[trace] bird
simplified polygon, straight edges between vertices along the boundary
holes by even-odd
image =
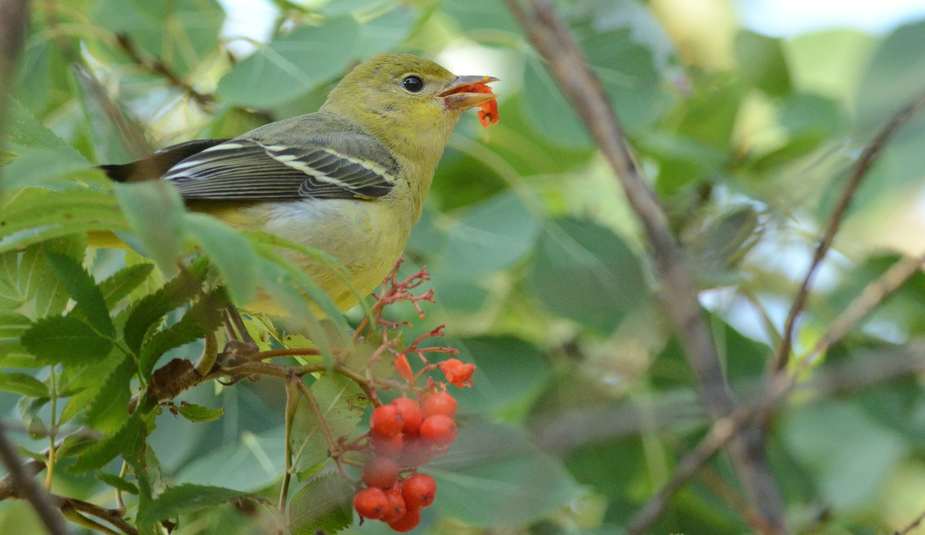
[[[341,311],[356,305],[357,296],[367,296],[382,282],[403,253],[413,227],[421,216],[423,204],[452,131],[465,110],[494,103],[495,95],[484,85],[498,80],[491,75],[456,75],[433,61],[410,54],[381,54],[357,65],[338,82],[318,111],[272,122],[230,139],[197,139],[166,147],[145,158],[131,163],[102,165],[102,170],[116,182],[163,180],[177,188],[188,209],[209,214],[238,229],[263,231],[327,253],[339,261],[349,277],[339,276],[330,265],[289,251],[289,259],[311,276]],[[286,314],[264,294],[243,308],[249,312]]]

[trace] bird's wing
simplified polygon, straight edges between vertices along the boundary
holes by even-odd
[[[399,173],[399,167],[386,148],[372,136],[350,127],[338,128],[329,121],[325,122],[327,128],[317,130],[318,121],[304,120],[289,120],[256,130],[248,134],[207,148],[180,161],[171,167],[163,177],[174,184],[185,199],[200,200],[275,201],[312,198],[323,199],[371,199],[387,195],[392,188]]]

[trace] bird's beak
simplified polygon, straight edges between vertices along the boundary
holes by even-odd
[[[495,99],[495,95],[483,87],[479,90],[478,86],[499,80],[493,76],[481,75],[472,75],[470,76],[458,76],[451,82],[447,86],[443,91],[438,94],[438,97],[442,97],[446,108],[454,110],[463,110],[480,105],[485,102]]]

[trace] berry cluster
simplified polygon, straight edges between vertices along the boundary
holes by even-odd
[[[354,507],[362,518],[382,520],[397,532],[409,531],[419,524],[421,510],[432,504],[436,494],[436,482],[431,476],[416,472],[418,468],[436,456],[445,453],[456,437],[457,429],[455,418],[457,402],[446,390],[432,385],[418,400],[405,397],[396,398],[390,404],[378,406],[372,413],[369,441],[373,453],[364,466],[362,479],[366,487],[359,490],[354,497]],[[464,368],[451,364],[449,373],[441,367],[448,380],[454,384],[467,383],[475,366],[452,358]],[[457,379],[468,374],[462,381]],[[458,381],[453,381],[451,375]]]

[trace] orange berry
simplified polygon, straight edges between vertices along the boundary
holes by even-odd
[[[356,510],[361,517],[372,519],[380,519],[385,512],[388,506],[388,499],[386,493],[378,488],[366,488],[360,490],[355,494],[354,501],[354,506]]]
[[[394,460],[387,457],[381,457],[377,456],[369,460],[364,467],[362,479],[369,487],[377,487],[381,489],[389,489],[396,483],[400,467]]]
[[[433,503],[436,493],[436,481],[430,476],[423,474],[415,474],[401,483],[402,494],[407,507],[411,509],[428,507]]]
[[[415,528],[420,523],[420,509],[416,508],[409,508],[403,516],[396,520],[388,523],[388,524],[395,532],[408,532]]]
[[[417,401],[411,399],[406,397],[399,397],[392,401],[403,421],[403,426],[402,431],[405,433],[416,434],[424,416],[421,408]]]
[[[407,359],[406,355],[402,353],[395,357],[393,361],[393,366],[398,374],[409,383],[414,383],[414,374]]]
[[[399,521],[406,514],[407,508],[400,490],[397,486],[386,492],[388,504],[384,513],[380,519],[388,523]]]
[[[428,416],[439,414],[451,417],[455,416],[457,404],[455,398],[447,392],[443,391],[439,391],[425,394],[422,401],[424,414]]]
[[[371,421],[371,429],[373,433],[382,437],[392,437],[401,432],[403,426],[403,422],[397,408],[391,405],[384,405],[378,407],[373,411]]]
[[[457,429],[455,422],[451,417],[441,414],[436,414],[426,417],[420,428],[420,436],[426,441],[437,446],[446,446],[453,442],[455,438]]]
[[[455,386],[461,388],[467,387],[471,386],[471,377],[475,370],[475,365],[471,363],[465,363],[458,359],[452,358],[441,362],[439,366],[447,380]]]

